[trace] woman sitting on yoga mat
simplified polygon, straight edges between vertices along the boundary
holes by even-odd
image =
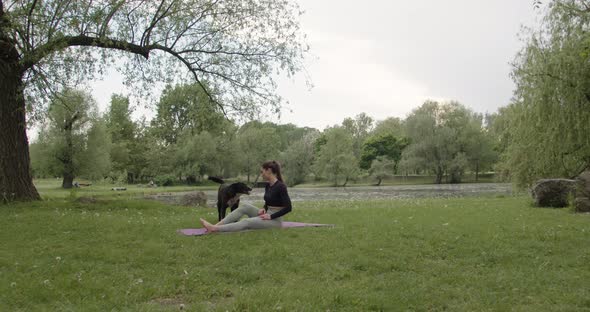
[[[249,203],[241,202],[238,208],[233,211],[218,223],[213,225],[202,218],[199,220],[208,232],[233,232],[248,229],[257,229],[276,228],[281,227],[282,216],[290,212],[292,209],[290,198],[287,191],[287,188],[282,179],[279,162],[274,161],[268,161],[262,164],[261,173],[262,178],[270,183],[266,184],[264,198],[265,204],[263,209],[259,209]],[[249,217],[240,221],[240,218],[245,215]]]

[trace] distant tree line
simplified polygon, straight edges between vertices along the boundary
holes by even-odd
[[[103,115],[98,114],[95,101],[86,93],[79,90],[68,90],[53,98],[37,142],[31,145],[32,169],[36,177],[60,176],[65,187],[70,187],[74,177],[132,183],[153,179],[161,184],[182,183],[199,183],[206,175],[239,176],[251,181],[256,179],[259,164],[268,158],[282,161],[288,183],[294,185],[309,181],[329,181],[334,185],[345,185],[362,177],[371,177],[377,184],[394,175],[431,175],[435,183],[459,183],[470,173],[477,180],[481,172],[494,171],[497,176],[522,188],[529,186],[539,178],[558,177],[572,178],[590,167],[590,40],[590,8],[585,0],[556,0],[548,3],[544,18],[538,29],[524,29],[525,46],[514,59],[512,77],[516,84],[515,95],[508,105],[491,114],[480,114],[455,101],[443,102],[427,101],[403,119],[392,117],[377,121],[363,113],[323,130],[255,121],[239,124],[226,118],[218,106],[212,104],[199,84],[169,86],[163,93],[158,104],[156,117],[151,121],[132,121],[128,98],[113,94],[109,110]]]
[[[35,177],[61,177],[65,188],[71,187],[75,178],[116,183],[144,183],[151,181],[161,185],[201,183],[207,175],[227,177],[241,177],[250,183],[257,179],[260,164],[267,159],[278,159],[283,165],[287,183],[294,185],[309,181],[327,180],[334,185],[345,185],[368,175],[379,185],[386,178],[401,174],[434,175],[436,183],[459,183],[467,172],[476,174],[492,169],[497,157],[495,144],[497,140],[490,131],[485,116],[473,112],[457,102],[442,103],[428,101],[414,111],[404,120],[392,117],[377,122],[364,113],[322,131],[312,128],[266,122],[252,121],[239,125],[226,117],[198,84],[167,86],[157,104],[155,117],[149,123],[145,120],[134,121],[131,117],[133,111],[128,98],[116,94],[112,95],[109,109],[103,114],[99,114],[96,103],[88,93],[80,90],[68,89],[53,98],[36,142],[31,144],[32,169]]]

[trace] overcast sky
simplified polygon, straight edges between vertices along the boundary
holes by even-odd
[[[509,64],[523,45],[518,36],[522,25],[531,26],[538,20],[539,11],[534,9],[532,0],[455,0],[439,1],[377,0],[353,1],[331,0],[298,0],[305,13],[300,23],[311,45],[311,56],[307,61],[307,71],[314,86],[309,89],[302,74],[291,80],[281,78],[278,93],[290,102],[280,118],[270,118],[275,123],[289,123],[321,129],[339,123],[345,118],[364,112],[378,120],[391,116],[404,117],[427,99],[444,100],[456,100],[478,112],[494,112],[499,107],[507,105],[512,95],[514,86],[509,76],[511,68]],[[91,81],[92,91],[101,111],[105,110],[113,92],[127,93],[120,76],[113,70],[104,81]],[[154,112],[139,106],[134,116],[144,114],[152,118]]]
[[[308,66],[315,87],[309,92],[299,81],[283,84],[279,91],[291,102],[292,113],[285,112],[281,121],[320,128],[339,123],[346,117],[365,112],[377,119],[393,116],[404,117],[426,99],[457,100],[478,112],[493,112],[509,103],[514,86],[509,76],[511,69],[509,64],[523,45],[518,36],[522,25],[532,26],[536,21],[539,11],[533,9],[532,0],[461,0],[431,1],[369,0],[362,2],[327,0],[299,0],[306,13],[301,24],[309,36],[312,52],[319,58]]]

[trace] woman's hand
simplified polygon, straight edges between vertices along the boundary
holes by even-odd
[[[266,213],[266,210],[264,209],[259,209],[258,212],[258,216],[260,216]]]
[[[259,217],[263,220],[271,220],[271,216],[270,215],[265,213],[265,214],[260,215]]]

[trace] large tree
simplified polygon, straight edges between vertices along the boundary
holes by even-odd
[[[63,176],[63,188],[72,188],[75,177],[81,177],[93,180],[101,180],[109,173],[111,164],[110,155],[111,140],[104,119],[98,116],[95,102],[88,93],[80,90],[67,90],[51,101],[48,116],[39,132],[37,141],[31,145],[31,164],[36,177],[50,177]]]
[[[405,137],[405,133],[403,123],[404,121],[399,118],[395,117],[388,117],[387,119],[381,120],[377,122],[374,128],[371,132],[371,135],[375,136],[376,135],[383,135],[390,134],[396,137]]]
[[[352,139],[354,156],[359,160],[361,156],[361,149],[364,142],[373,128],[373,124],[374,120],[369,116],[365,113],[361,113],[353,118],[345,118],[342,123],[342,127],[348,131],[351,135]]]
[[[446,174],[458,173],[462,172],[462,168],[455,166],[456,163],[463,164],[464,157],[461,153],[462,145],[459,139],[461,131],[467,121],[467,111],[465,107],[456,102],[443,103],[443,104],[433,101],[426,101],[423,105],[412,111],[405,121],[406,131],[411,143],[408,147],[404,149],[403,156],[405,159],[404,164],[412,163],[416,169],[425,170],[434,174],[436,183],[440,184]]]
[[[383,179],[393,176],[395,170],[396,162],[384,156],[379,156],[371,162],[370,167],[368,171],[370,175],[378,180],[376,186],[380,186]]]
[[[317,130],[313,128],[309,127],[298,127],[293,124],[276,124],[272,122],[264,122],[261,126],[267,127],[274,128],[276,132],[279,137],[279,141],[275,143],[279,145],[279,150],[283,151],[287,149],[291,146],[296,142],[300,140],[309,134],[317,132]]]
[[[462,132],[460,140],[463,144],[463,151],[465,152],[470,168],[475,174],[475,181],[479,181],[479,173],[485,170],[490,170],[497,159],[497,153],[494,149],[494,137],[490,127],[488,126],[484,127],[483,120],[483,115],[477,113],[473,113],[468,115],[469,118]]]
[[[531,186],[538,178],[553,177],[574,177],[590,167],[590,62],[590,5],[589,1],[571,0],[560,0],[549,3],[547,14],[539,28],[531,31],[527,36],[526,45],[517,56],[514,63],[513,77],[516,84],[516,89],[513,103],[499,114],[500,121],[507,121],[502,138],[510,138],[503,155],[501,167],[519,187]]]
[[[320,173],[332,181],[334,186],[338,186],[338,181],[344,179],[343,187],[350,180],[356,178],[359,172],[358,161],[355,156],[353,150],[353,138],[351,133],[346,129],[342,127],[327,128],[324,132],[325,144],[320,145],[314,165],[316,172]]]
[[[112,144],[110,134],[108,131],[104,118],[96,118],[91,121],[91,126],[86,135],[86,147],[82,152],[80,156],[80,170],[79,175],[90,180],[99,181],[105,178],[110,172],[112,164],[110,154]]]
[[[398,138],[391,134],[384,134],[380,135],[377,135],[367,138],[362,146],[360,165],[362,169],[370,169],[373,161],[380,156],[384,156],[394,163],[393,168],[395,169],[401,158],[403,149],[409,144],[407,138]],[[394,174],[393,170],[390,174]]]
[[[211,133],[217,134],[223,131],[224,121],[223,115],[215,104],[211,100],[203,88],[198,84],[183,84],[172,87],[168,86],[165,88],[157,105],[157,113],[155,118],[151,121],[154,132],[168,144],[176,143],[181,134],[188,130],[192,136],[204,131]]]
[[[259,128],[253,127],[247,127],[239,132],[236,138],[239,151],[239,157],[241,161],[242,172],[246,174],[248,183],[253,174],[258,176],[260,165],[265,161],[274,159],[278,154],[278,147],[276,143],[279,139],[274,128],[266,127]]]
[[[281,160],[283,165],[285,178],[288,185],[292,186],[303,183],[308,175],[311,171],[313,162],[315,157],[314,148],[314,144],[319,133],[317,132],[310,132],[300,139],[290,144],[281,154]]]
[[[62,164],[63,188],[72,188],[74,179],[80,168],[79,156],[85,148],[86,134],[88,130],[88,124],[92,115],[91,111],[96,111],[96,104],[92,98],[88,93],[78,90],[68,90],[56,96],[52,101],[49,108],[49,118],[51,126],[51,131],[54,131],[58,140],[55,144],[57,146],[56,157]]]
[[[175,173],[181,177],[185,176],[188,183],[193,183],[201,180],[204,174],[210,174],[218,171],[216,159],[218,155],[216,151],[216,138],[212,136],[209,132],[204,131],[198,134],[193,134],[189,131],[185,131],[179,138],[175,160]]]
[[[134,174],[128,169],[132,163],[131,156],[134,152],[132,148],[135,142],[136,126],[131,118],[132,110],[130,106],[129,98],[118,94],[112,94],[111,99],[110,106],[106,114],[107,128],[110,135],[112,144],[110,152],[110,156],[112,163],[112,168],[111,177],[119,176],[125,173],[128,182],[133,182]]]
[[[404,122],[406,132],[410,141],[410,145],[404,149],[400,165],[406,170],[411,169],[430,172],[434,174],[436,183],[442,183],[444,176],[448,177],[451,183],[460,183],[463,175],[469,168],[478,175],[479,171],[490,168],[495,160],[494,144],[493,139],[483,124],[483,116],[474,112],[458,102],[453,101],[445,103],[440,103],[433,101],[426,101],[422,106],[414,110]]]
[[[11,1],[0,0],[0,179],[0,194],[3,200],[30,200],[40,198],[31,180],[25,112],[34,112],[39,101],[25,100],[28,94],[39,100],[46,91],[59,86],[58,81],[71,81],[75,78],[87,78],[101,72],[105,64],[123,63],[128,82],[161,80],[165,77],[191,78],[204,87],[210,97],[226,113],[255,110],[266,105],[280,109],[279,99],[275,92],[275,73],[280,70],[294,75],[301,67],[305,47],[297,18],[301,13],[297,5],[289,1],[264,0],[230,1],[211,0],[145,1],[138,0],[102,1],[83,0]]]

